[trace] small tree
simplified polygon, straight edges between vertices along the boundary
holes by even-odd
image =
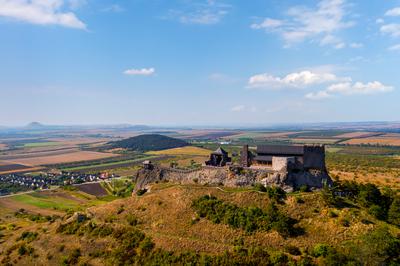
[[[391,223],[400,227],[400,197],[396,197],[393,201],[389,209],[388,214],[388,221]]]

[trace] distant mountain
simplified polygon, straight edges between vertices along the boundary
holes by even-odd
[[[38,122],[33,122],[29,123],[29,124],[25,126],[25,128],[30,129],[41,129],[46,127],[46,126]]]
[[[108,143],[113,148],[122,148],[131,150],[142,151],[142,152],[151,151],[161,150],[175,148],[187,146],[190,144],[185,141],[157,134],[146,134],[117,141]]]

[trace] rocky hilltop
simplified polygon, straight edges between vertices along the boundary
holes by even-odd
[[[268,186],[278,186],[282,188],[286,191],[291,191],[305,186],[309,189],[321,189],[325,184],[330,185],[332,181],[327,172],[314,170],[302,171],[296,173],[285,169],[281,171],[270,171],[263,169],[242,168],[237,166],[223,167],[212,167],[204,166],[196,170],[182,170],[155,166],[149,169],[144,168],[138,171],[134,177],[136,184],[136,189],[142,189],[151,183],[165,181],[187,184],[194,183],[205,185],[219,185],[229,187],[240,187],[251,186],[259,183]]]

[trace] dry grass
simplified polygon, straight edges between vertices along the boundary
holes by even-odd
[[[340,180],[346,180],[351,181],[353,180],[359,183],[372,183],[380,187],[389,187],[395,190],[397,190],[396,189],[400,191],[400,176],[392,173],[378,173],[380,174],[364,172],[363,173],[357,172],[331,171],[330,172],[331,176],[339,176]]]
[[[37,166],[49,164],[53,164],[73,162],[89,160],[94,160],[118,156],[117,154],[86,151],[78,151],[74,152],[69,152],[65,154],[59,154],[48,156],[40,156],[29,158],[19,158],[21,159],[16,158],[11,161],[7,161],[10,163],[16,163],[26,165]]]
[[[357,145],[362,144],[381,145],[385,145],[400,146],[400,134],[390,133],[392,134],[386,134],[378,137],[358,138],[351,139],[344,142],[341,143],[343,144],[350,144]]]
[[[206,149],[201,148],[192,146],[185,146],[187,147],[176,148],[158,151],[154,151],[148,152],[148,154],[157,155],[194,155],[205,156],[209,156],[211,151]]]
[[[300,132],[292,131],[290,132],[274,132],[270,133],[266,132],[248,132],[240,133],[235,135],[224,137],[224,139],[230,139],[235,140],[243,138],[252,138],[256,140],[273,139],[280,139],[284,138],[285,139],[291,135],[301,133],[306,133],[304,132]]]
[[[344,138],[358,138],[367,137],[373,135],[377,134],[376,133],[366,132],[357,132],[359,131],[355,132],[346,133],[335,136],[335,138],[343,139]]]
[[[197,216],[191,207],[192,200],[204,195],[214,195],[221,199],[234,203],[240,206],[254,206],[265,208],[269,201],[265,194],[249,191],[241,191],[225,192],[215,188],[196,186],[187,186],[160,184],[153,186],[151,192],[141,197],[135,197],[125,200],[126,212],[134,214],[141,222],[139,226],[155,241],[157,247],[172,251],[191,251],[211,253],[220,253],[233,248],[235,239],[242,237],[246,244],[262,246],[272,249],[279,249],[287,245],[293,245],[303,248],[310,248],[319,243],[338,244],[362,234],[372,229],[376,225],[366,225],[361,223],[360,218],[351,216],[351,209],[334,210],[340,216],[336,218],[329,218],[329,209],[324,205],[319,193],[308,193],[300,195],[306,202],[302,204],[296,202],[295,196],[290,196],[282,208],[292,217],[300,220],[299,225],[306,230],[306,234],[298,237],[285,239],[275,232],[259,232],[255,234],[246,234],[243,230],[235,229],[223,224],[214,224],[204,218],[192,225],[192,220]],[[114,215],[121,202],[115,201],[100,208],[94,207],[89,210],[100,219],[105,219],[111,215]],[[350,227],[344,227],[339,223],[339,219],[348,216],[352,217]],[[375,220],[363,212],[362,216]],[[125,222],[123,217],[119,222]]]
[[[139,221],[138,227],[153,239],[157,248],[178,252],[191,251],[218,254],[234,248],[236,238],[242,238],[246,246],[258,246],[265,247],[271,250],[280,250],[287,245],[294,245],[302,249],[309,249],[319,242],[334,245],[340,244],[347,240],[352,240],[379,226],[380,222],[371,217],[362,210],[345,208],[341,209],[332,209],[325,206],[318,192],[289,195],[285,205],[280,205],[281,209],[300,221],[298,225],[306,230],[306,235],[285,239],[275,232],[258,232],[254,234],[246,234],[243,230],[235,229],[223,224],[215,224],[204,218],[197,222],[192,222],[196,215],[191,206],[192,201],[200,196],[209,194],[214,195],[223,200],[242,206],[254,206],[265,208],[269,201],[265,194],[241,189],[230,189],[229,192],[213,187],[195,186],[184,186],[165,183],[154,185],[149,192],[140,197],[134,196],[130,198],[117,200],[104,205],[89,208],[88,212],[92,215],[95,222],[101,224],[112,217],[112,226],[128,225],[127,215],[135,215]],[[4,230],[4,241],[0,247],[0,260],[4,258],[4,251],[8,249],[24,231],[39,232],[39,237],[30,244],[35,248],[36,259],[32,261],[32,256],[18,256],[17,252],[12,253],[11,257],[18,265],[58,265],[62,257],[68,254],[75,248],[80,248],[83,256],[80,260],[92,265],[105,265],[102,261],[87,255],[91,252],[112,246],[114,240],[108,237],[102,238],[91,238],[75,235],[62,235],[55,232],[59,222],[38,224],[24,219],[18,219],[0,205],[1,223],[7,226],[13,223],[17,228]],[[340,223],[340,219],[349,219],[350,227],[345,227]],[[375,223],[368,225],[361,223],[361,218],[366,218]],[[339,217],[333,218],[328,213],[333,210]],[[298,203],[295,197],[301,197],[305,203]],[[392,228],[394,234],[399,233],[399,229]],[[124,206],[124,211],[119,213],[120,206]],[[60,245],[65,246],[64,250],[60,252]],[[46,254],[51,254],[50,259]]]
[[[339,141],[339,139],[335,139],[331,138],[327,139],[327,138],[293,138],[295,139],[290,139],[291,142],[298,143],[315,144],[332,144],[338,141]]]

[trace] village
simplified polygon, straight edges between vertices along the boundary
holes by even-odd
[[[9,194],[21,191],[38,190],[50,189],[53,186],[63,186],[96,182],[111,179],[119,176],[113,174],[103,173],[90,174],[71,172],[66,172],[62,171],[59,173],[41,173],[35,176],[27,174],[16,174],[0,175],[0,182],[2,186],[0,189],[0,196],[9,195]]]

